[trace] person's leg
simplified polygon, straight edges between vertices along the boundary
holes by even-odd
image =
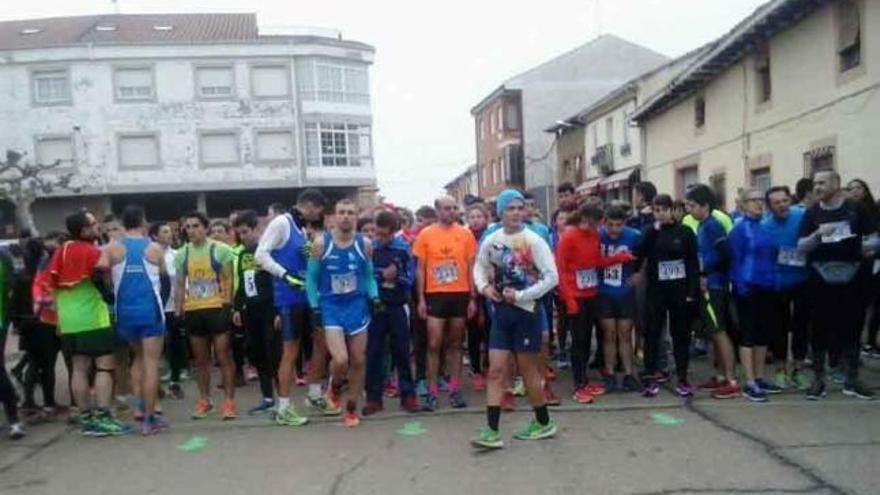
[[[603,340],[602,345],[604,356],[604,371],[606,376],[614,378],[614,370],[617,363],[618,343],[619,333],[617,329],[617,320],[613,318],[602,318],[599,322],[602,329]]]
[[[812,310],[808,302],[807,295],[807,285],[805,282],[791,291],[791,307],[792,355],[794,362],[794,367],[797,371],[802,368],[806,358],[809,341],[809,332]]]
[[[438,382],[438,378],[440,363],[440,352],[443,341],[443,333],[446,320],[429,316],[427,321],[426,364],[426,381],[429,394],[437,398],[439,389]]]
[[[244,385],[245,345],[245,335],[243,329],[237,328],[232,328],[229,332],[230,350],[232,357],[233,367],[234,385]]]
[[[449,386],[449,393],[457,393],[460,387],[460,383],[462,362],[462,344],[464,339],[465,329],[465,318],[452,318],[448,320],[448,330],[446,335],[445,350],[446,365],[445,370],[450,375]]]
[[[212,341],[214,352],[220,365],[222,382],[225,393],[225,399],[228,401],[234,400],[235,394],[235,375],[236,371],[231,348],[231,332],[226,331],[213,336]]]
[[[366,330],[354,335],[346,337],[346,342],[348,350],[349,361],[348,378],[348,395],[346,403],[346,411],[351,414],[356,412],[357,408],[357,404],[363,392],[366,356],[367,334]]]
[[[647,296],[645,301],[646,323],[644,337],[644,371],[647,376],[653,376],[658,370],[658,365],[660,358],[660,340],[666,317],[666,313],[665,309],[659,300],[660,294],[653,294]]]
[[[71,392],[72,398],[75,404],[83,411],[87,411],[90,407],[89,394],[90,390],[89,387],[88,376],[92,362],[92,360],[89,356],[74,354],[72,357]]]
[[[633,343],[633,337],[634,321],[630,319],[618,319],[616,322],[616,328],[618,348],[618,352],[621,359],[625,376],[634,376],[633,358],[634,354]]]
[[[116,363],[116,358],[114,354],[106,354],[95,358],[95,367],[96,371],[94,383],[96,404],[99,409],[105,410],[109,410],[112,398],[114,387],[114,371],[118,363]]]
[[[145,413],[145,408],[143,390],[143,355],[141,342],[137,341],[129,345],[133,356],[131,360],[130,373],[130,386],[134,401],[135,417]]]
[[[159,366],[162,350],[163,336],[157,336],[144,338],[141,344],[142,351],[141,355],[142,369],[142,391],[145,407],[145,411],[148,416],[154,414],[156,410],[158,392],[159,388]]]
[[[341,328],[324,328],[325,343],[331,359],[330,367],[331,395],[335,402],[339,400],[340,392],[344,378],[349,366],[349,361],[348,350],[344,333]]]
[[[398,377],[398,383],[401,393],[401,399],[414,398],[414,387],[412,369],[410,358],[410,338],[409,319],[406,311],[403,306],[388,308],[388,319],[390,326],[391,354]]]
[[[327,377],[327,358],[328,354],[323,330],[318,328],[313,328],[310,333],[311,337],[312,348],[309,382],[309,399],[320,399],[322,394],[321,388]]]
[[[479,317],[471,318],[467,323],[467,331],[468,353],[471,371],[476,375],[482,373],[481,361],[482,343],[482,329],[480,326]]]
[[[369,406],[374,404],[378,406],[382,403],[382,388],[384,377],[385,351],[385,344],[390,325],[390,314],[391,308],[383,312],[374,315],[367,331],[366,356],[366,377],[365,381],[366,397]]]
[[[870,292],[869,302],[870,316],[868,323],[868,328],[866,345],[873,351],[876,351],[880,346],[877,339],[880,328],[880,276],[874,274],[869,282]]]
[[[210,401],[210,345],[209,337],[197,336],[190,334],[190,343],[192,348],[196,379],[201,400],[206,401]]]
[[[858,376],[860,361],[860,339],[864,325],[864,319],[865,313],[864,306],[859,300],[859,290],[861,286],[857,281],[840,287],[837,292],[838,296],[838,332],[835,337],[840,341],[841,361],[844,365],[846,374],[844,384],[845,388],[850,389],[859,385]]]
[[[688,383],[688,376],[690,353],[690,345],[691,337],[689,321],[689,304],[685,301],[676,301],[666,301],[666,305],[669,313],[669,324],[670,334],[672,338],[673,352],[677,376],[679,383]]]
[[[43,403],[45,407],[53,408],[56,406],[54,394],[55,394],[55,365],[60,344],[56,335],[54,327],[41,323],[37,323],[33,328],[35,340],[34,351],[34,359],[36,379],[40,383],[43,399]]]
[[[290,307],[278,308],[278,315],[275,322],[283,340],[281,357],[277,372],[278,404],[278,410],[281,411],[289,405],[291,397],[291,387],[295,366],[295,362],[299,355],[300,347],[300,340],[294,319],[296,308]],[[305,326],[305,322],[300,322],[301,326]]]
[[[570,329],[571,337],[571,362],[574,385],[575,390],[576,389],[587,384],[587,361],[589,354],[589,343],[590,331],[589,326],[592,325],[590,312],[584,300],[578,300],[578,313],[573,319]]]
[[[187,368],[188,364],[188,354],[186,330],[181,319],[172,313],[166,314],[166,322],[168,349],[168,361],[171,373],[171,383],[180,383],[181,371]]]
[[[753,342],[754,326],[753,319],[754,307],[753,297],[749,296],[743,296],[737,300],[737,311],[739,318],[740,348],[739,347],[740,360],[745,373],[748,387],[754,386],[756,377],[754,365]]]
[[[5,363],[6,331],[0,331],[0,402],[2,402],[7,419],[10,424],[19,427],[19,422],[17,399],[14,387],[7,372]]]
[[[427,321],[419,318],[416,311],[412,311],[411,319],[412,323],[413,342],[416,373],[416,380],[425,380],[427,373]]]

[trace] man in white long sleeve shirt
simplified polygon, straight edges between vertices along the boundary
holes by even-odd
[[[535,440],[549,438],[556,434],[558,428],[550,419],[544,397],[539,363],[542,338],[539,317],[536,307],[542,297],[558,284],[558,274],[552,254],[546,242],[524,225],[524,198],[517,190],[506,190],[497,199],[497,211],[502,220],[503,228],[491,234],[483,241],[474,266],[474,279],[477,290],[489,300],[494,314],[489,336],[489,378],[487,392],[487,427],[480,430],[471,443],[478,448],[496,449],[503,447],[503,441],[498,429],[501,401],[504,389],[504,378],[511,356],[515,356],[519,369],[523,375],[529,400],[535,411],[535,419],[513,436],[519,440]]]

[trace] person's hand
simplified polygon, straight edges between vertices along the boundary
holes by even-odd
[[[382,270],[382,276],[384,280],[391,282],[396,281],[398,274],[397,266],[393,263]]]
[[[566,313],[570,316],[578,315],[577,314],[579,310],[578,305],[576,300],[572,299],[565,301]]]
[[[508,287],[504,289],[502,295],[505,301],[513,305],[516,301],[516,290]]]
[[[483,291],[483,295],[488,299],[492,301],[497,303],[502,302],[502,299],[493,285],[489,284]]]
[[[304,281],[300,278],[294,276],[289,273],[286,273],[282,276],[282,280],[292,288],[296,290],[303,290],[305,286]]]
[[[273,323],[273,328],[276,332],[281,330],[281,319],[280,315],[276,315],[274,318]]]
[[[472,298],[468,301],[467,312],[467,320],[472,320],[478,315],[476,300]]]
[[[417,314],[419,318],[423,320],[427,320],[428,315],[427,314],[427,307],[426,303],[424,299],[420,299],[420,300],[417,306]]]
[[[238,327],[242,327],[242,322],[241,313],[238,311],[234,311],[232,317],[232,321],[234,326]]]

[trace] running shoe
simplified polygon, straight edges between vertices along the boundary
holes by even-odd
[[[556,395],[552,389],[549,384],[546,384],[544,388],[544,393],[545,405],[553,407],[561,405],[561,399]]]
[[[875,400],[875,394],[870,390],[860,383],[857,383],[853,385],[845,385],[842,390],[842,393],[847,396],[853,397],[864,400]]]
[[[640,378],[644,381],[648,380],[653,381],[659,384],[665,383],[669,381],[670,377],[669,373],[664,371],[660,371],[650,372],[643,371],[639,373]]]
[[[675,389],[677,394],[681,397],[685,398],[688,397],[692,397],[694,394],[694,387],[685,380],[679,380],[676,385]]]
[[[572,395],[572,400],[578,403],[583,404],[590,404],[594,402],[594,398],[593,394],[591,394],[586,386],[581,386],[576,389]]]
[[[423,399],[421,406],[422,412],[435,412],[439,407],[438,401],[437,397],[430,394],[427,394]]]
[[[766,392],[757,384],[751,385],[747,385],[743,389],[742,395],[753,402],[767,402]]]
[[[343,425],[348,428],[352,428],[356,427],[360,424],[360,420],[356,413],[351,411],[347,411],[343,417]]]
[[[603,395],[607,392],[606,388],[602,385],[598,384],[586,384],[585,386],[590,395],[595,396],[599,396]]]
[[[307,424],[309,420],[307,417],[298,414],[293,406],[291,405],[279,411],[275,415],[275,422],[277,425],[284,426],[298,427]]]
[[[145,405],[143,400],[137,399],[132,402],[132,417],[136,422],[140,422],[144,420],[145,416]]]
[[[388,398],[396,398],[400,396],[400,390],[395,380],[388,380],[383,386],[383,395]]]
[[[295,383],[297,387],[304,387],[308,385],[308,381],[305,375],[296,375],[295,379]]]
[[[371,416],[376,414],[384,410],[382,403],[373,401],[368,401],[362,409],[361,414],[365,417]]]
[[[479,373],[475,373],[472,377],[471,383],[474,391],[477,392],[481,392],[485,391],[486,385],[483,375]]]
[[[809,400],[820,400],[826,397],[826,386],[824,380],[815,380],[809,388],[806,394],[806,398]]]
[[[779,387],[775,384],[768,381],[762,378],[756,379],[756,383],[765,394],[779,394],[783,392],[783,389]]]
[[[486,449],[500,449],[504,447],[503,439],[498,431],[487,427],[479,429],[476,437],[470,441],[473,447]]]
[[[192,414],[191,417],[196,420],[206,418],[213,409],[213,405],[209,400],[199,399],[196,404],[195,409]]]
[[[566,369],[570,367],[570,360],[568,352],[559,352],[555,361],[554,362],[554,367],[561,370]]]
[[[509,391],[505,391],[502,396],[500,407],[501,407],[502,411],[509,412],[515,411],[517,407],[516,397]]]
[[[875,359],[880,358],[880,348],[873,346],[869,344],[865,344],[862,348],[861,352],[863,356],[868,358]]]
[[[223,421],[234,420],[238,418],[235,401],[231,399],[224,400],[222,407],[222,417]]]
[[[537,440],[551,438],[556,435],[558,429],[555,423],[551,421],[544,425],[542,425],[533,418],[526,426],[515,433],[514,438],[521,440]]]
[[[328,392],[324,398],[325,407],[322,411],[323,415],[333,416],[338,415],[342,413],[342,407],[340,399],[333,394],[332,392]]]
[[[653,380],[649,380],[642,382],[644,383],[642,391],[642,395],[645,397],[652,398],[657,396],[660,390],[659,383]]]
[[[416,387],[416,394],[419,396],[424,396],[428,394],[428,390],[427,388],[426,381],[423,379],[417,382]]]
[[[798,390],[803,391],[809,389],[809,382],[805,373],[800,370],[795,370],[792,374],[790,378],[791,384]]]
[[[191,372],[187,369],[182,369],[180,373],[180,381],[183,382],[192,380],[192,376]]]
[[[774,376],[774,383],[781,391],[787,389],[789,385],[788,376],[784,370],[779,370]]]
[[[514,381],[513,388],[512,386],[511,390],[514,396],[521,397],[525,397],[526,393],[524,382],[522,376],[517,376]]]
[[[409,413],[416,413],[420,411],[420,408],[417,400],[414,396],[410,396],[403,399],[401,404],[401,408],[405,411]]]
[[[170,398],[178,400],[182,400],[184,397],[184,393],[179,383],[175,382],[171,382],[168,390]]]
[[[449,385],[448,380],[446,376],[441,375],[438,380],[438,387],[440,391],[444,392],[448,392],[449,389]]]
[[[125,435],[131,433],[131,427],[117,420],[107,411],[100,411],[92,414],[91,419],[88,423],[83,433],[85,436],[100,437]]]
[[[606,376],[602,378],[602,385],[605,390],[610,393],[618,389],[616,376],[612,375]]]
[[[722,386],[714,390],[711,394],[712,398],[722,400],[735,398],[740,396],[741,392],[738,386],[735,385],[730,382],[725,382]]]
[[[9,438],[12,440],[19,440],[25,437],[26,433],[22,424],[22,423],[18,422],[10,425]]]
[[[160,380],[161,383],[166,383],[171,382],[171,379],[172,375],[170,370],[169,370],[165,372],[165,373],[161,375]]]
[[[705,391],[714,391],[724,386],[724,384],[717,376],[713,376],[711,379],[704,383],[698,385],[698,389]]]
[[[256,415],[260,415],[272,411],[275,407],[275,402],[273,399],[263,398],[257,405],[248,410],[248,415],[252,416]]]
[[[549,382],[551,381],[555,381],[557,378],[557,374],[555,370],[551,367],[547,366],[545,370],[544,376],[544,380]]]
[[[455,409],[459,409],[466,408],[467,404],[462,395],[460,391],[456,391],[449,393],[449,402],[451,407]]]
[[[257,371],[254,367],[250,365],[246,365],[244,368],[244,377],[247,382],[253,382],[258,380],[259,376]]]
[[[623,377],[622,386],[622,390],[626,392],[635,392],[641,390],[641,385],[637,378],[632,375],[627,375]]]
[[[163,419],[153,416],[155,417],[146,417],[141,424],[141,436],[150,436],[155,435],[161,432],[166,430],[168,426]]]
[[[831,381],[835,384],[839,385],[843,385],[845,383],[846,377],[845,373],[842,369],[838,367],[833,370],[830,374]]]

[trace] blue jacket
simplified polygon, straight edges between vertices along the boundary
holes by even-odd
[[[770,290],[774,289],[776,282],[776,263],[778,250],[768,232],[760,226],[763,219],[754,219],[744,216],[734,226],[729,235],[729,243],[731,255],[731,277],[736,295],[744,296],[748,294],[749,288],[755,286]]]
[[[771,215],[765,218],[761,223],[762,228],[768,233],[777,251],[796,250],[799,237],[799,232],[804,216],[804,209],[793,207],[786,218],[780,221]],[[797,266],[790,261],[779,263],[782,257],[779,257],[776,264],[776,279],[775,288],[779,291],[784,291],[800,285],[808,279],[809,272],[806,266]],[[806,260],[806,255],[800,255],[801,259]],[[784,257],[789,261],[791,257]]]
[[[729,274],[729,264],[728,235],[721,223],[710,215],[699,224],[697,229],[698,251],[702,275],[706,277],[708,290],[722,290],[728,288]]]
[[[633,268],[638,263],[634,261],[621,265],[615,265],[602,270],[601,284],[598,291],[600,295],[616,298],[626,296],[632,293],[634,289],[627,283],[633,272]],[[606,258],[622,252],[637,254],[642,238],[641,232],[633,228],[624,227],[618,239],[612,240],[603,226],[599,231],[601,255]]]
[[[402,238],[395,236],[389,244],[383,245],[377,240],[373,240],[373,261],[375,277],[378,285],[380,299],[387,304],[392,305],[406,304],[412,291],[415,274],[415,262],[409,246]],[[397,281],[392,284],[387,283],[382,276],[382,270],[395,263],[398,273]]]

